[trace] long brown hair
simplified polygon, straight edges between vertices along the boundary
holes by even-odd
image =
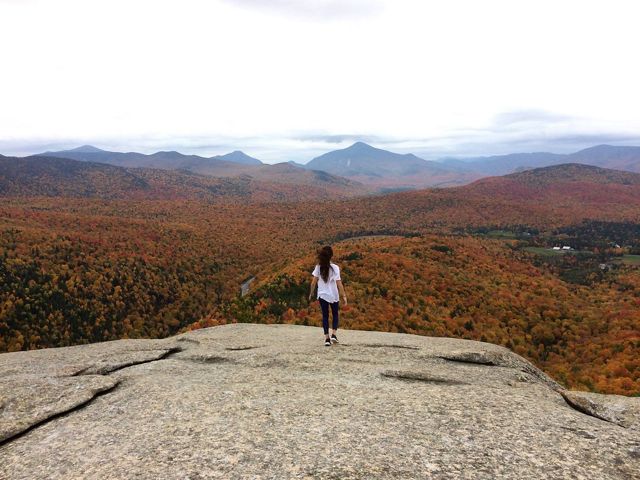
[[[324,282],[328,282],[329,274],[329,269],[333,270],[330,264],[330,261],[333,255],[333,251],[331,246],[325,246],[317,250],[317,256],[320,267],[320,274]]]

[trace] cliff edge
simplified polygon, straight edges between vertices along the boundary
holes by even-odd
[[[640,399],[567,391],[530,363],[503,347],[473,341],[376,332],[340,330],[340,344],[324,348],[320,328],[289,325],[235,324],[204,329],[161,340],[124,340],[82,346],[0,354],[0,479],[150,479],[323,478],[348,479],[393,478],[640,479]]]

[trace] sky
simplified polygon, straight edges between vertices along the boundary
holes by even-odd
[[[106,149],[150,153],[165,149],[210,156],[239,149],[268,163],[292,160],[304,163],[318,155],[360,141],[397,152],[412,152],[427,159],[536,151],[571,152],[597,144],[640,145],[640,64],[638,60],[640,3],[635,0],[449,0],[445,1],[391,0],[0,0],[0,154],[23,155],[90,144]]]

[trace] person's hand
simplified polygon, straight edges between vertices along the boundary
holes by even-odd
[[[312,300],[312,298],[313,294],[309,294],[308,300],[309,300],[310,303]]]
[[[344,305],[348,305],[347,297],[345,296],[343,296],[344,304]]]

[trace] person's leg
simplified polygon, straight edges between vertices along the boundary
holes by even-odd
[[[335,334],[338,328],[339,316],[339,302],[335,302],[330,304],[331,305],[332,315],[332,321],[333,319],[332,325],[333,333]]]
[[[329,303],[323,299],[319,299],[319,301],[322,313],[322,320],[324,333],[327,338],[329,335]]]

